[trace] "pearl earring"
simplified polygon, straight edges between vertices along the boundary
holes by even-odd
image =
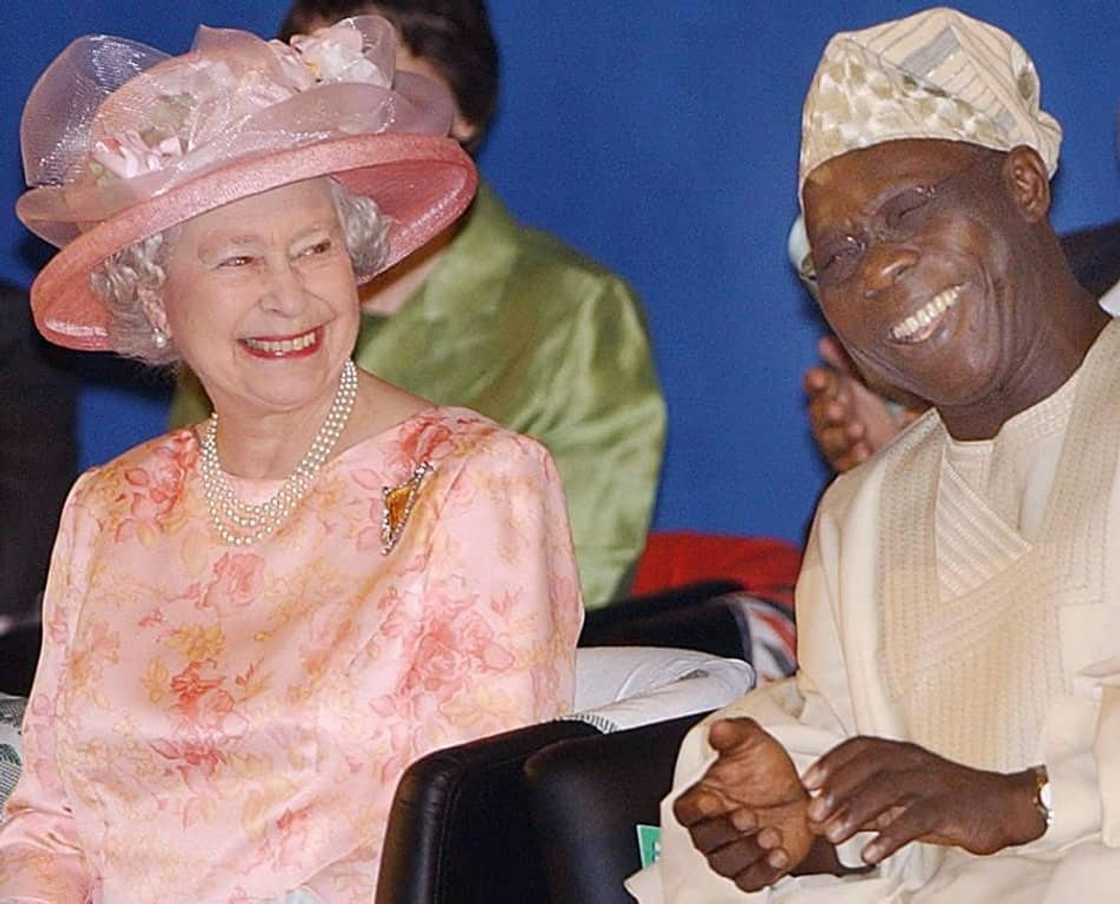
[[[152,339],[153,343],[157,349],[162,350],[166,348],[169,342],[169,337],[165,332],[157,327],[152,330]]]

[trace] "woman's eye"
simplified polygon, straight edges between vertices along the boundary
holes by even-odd
[[[243,255],[236,255],[224,259],[218,264],[219,268],[232,269],[244,267],[252,263],[253,259],[251,256]]]
[[[330,239],[326,239],[313,245],[301,252],[301,256],[315,256],[324,254],[332,250],[333,244]]]

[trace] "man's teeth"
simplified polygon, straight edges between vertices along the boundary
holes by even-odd
[[[313,345],[316,340],[316,331],[314,330],[294,338],[279,340],[267,340],[251,338],[244,339],[245,344],[255,350],[277,355],[303,350]]]
[[[900,323],[891,328],[891,336],[897,340],[904,340],[912,336],[923,328],[929,326],[945,312],[956,304],[959,298],[961,290],[961,286],[953,286],[941,292],[914,314],[908,317]]]

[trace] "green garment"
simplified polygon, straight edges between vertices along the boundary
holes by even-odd
[[[627,284],[546,234],[518,226],[492,191],[482,186],[463,226],[424,285],[391,317],[365,315],[353,358],[359,365],[388,381],[439,404],[469,407],[516,431],[536,437],[550,449],[565,487],[586,605],[598,607],[627,592],[633,567],[644,546],[654,501],[664,445],[666,412],[654,370],[641,308]],[[173,426],[195,422],[208,414],[206,398],[196,383],[178,387],[171,412]]]

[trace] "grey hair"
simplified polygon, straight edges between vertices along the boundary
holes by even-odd
[[[104,301],[109,313],[108,331],[111,346],[118,354],[140,360],[152,366],[165,366],[178,362],[179,356],[172,337],[161,347],[156,344],[154,329],[148,311],[162,308],[162,290],[167,278],[166,264],[179,227],[171,228],[136,242],[109,257],[90,273],[90,283],[95,293]],[[389,221],[371,198],[353,193],[332,177],[330,181],[331,194],[357,283],[365,282],[381,271],[389,255]]]
[[[359,284],[369,280],[382,270],[390,254],[389,233],[389,220],[370,197],[354,193],[332,177],[330,181],[331,192],[356,280]]]

